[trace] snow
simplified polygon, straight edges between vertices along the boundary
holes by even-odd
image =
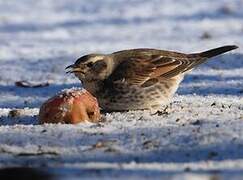
[[[198,1],[190,0],[152,0],[148,1],[138,0],[102,0],[85,1],[51,0],[13,0],[9,1],[0,0],[0,69],[0,168],[22,166],[40,168],[61,179],[97,178],[106,179],[163,179],[240,179],[243,168],[243,54],[243,0]],[[64,68],[74,62],[79,57],[87,53],[96,52],[109,53],[117,50],[142,47],[157,48],[185,52],[197,52],[228,44],[238,44],[239,49],[213,59],[189,73],[181,84],[172,103],[165,112],[158,114],[148,111],[136,111],[104,114],[105,122],[97,124],[88,123],[75,125],[51,124],[38,125],[38,114],[39,108],[44,101],[65,89],[76,87],[80,87],[80,82],[73,75],[65,74]],[[51,86],[39,88],[23,88],[15,86],[15,82],[25,80],[37,83],[49,82]]]

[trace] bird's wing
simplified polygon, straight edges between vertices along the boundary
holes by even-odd
[[[206,59],[195,55],[189,55],[181,54],[179,55],[175,53],[170,53],[165,56],[159,54],[148,56],[144,58],[140,57],[128,57],[119,64],[110,76],[108,80],[113,83],[125,83],[129,85],[138,85],[146,87],[152,85],[157,82],[158,82],[159,78],[169,79],[192,68]]]
[[[156,64],[156,69],[152,77],[158,77],[168,79],[172,78],[176,76],[189,70],[205,61],[206,61],[207,58],[205,58],[197,56],[188,55],[184,57],[165,57],[167,58],[162,57],[158,60],[157,61],[153,61],[150,63]],[[167,62],[163,62],[163,59],[166,59]]]
[[[109,79],[110,82],[115,83],[125,83],[131,85],[140,85],[144,83],[145,81],[149,80],[151,76],[156,68],[156,67],[147,60],[142,59],[138,58],[130,58],[120,63],[110,76]]]
[[[138,49],[126,50],[113,53],[114,56],[119,57],[119,64],[107,80],[108,82],[113,84],[116,83],[125,83],[129,85],[138,85],[147,87],[152,85],[162,79],[166,80],[174,77],[189,70],[202,63],[206,61],[207,59],[221,54],[232,50],[238,48],[238,47],[234,45],[224,46],[206,51],[200,53],[186,54],[170,51],[159,50],[153,49]]]

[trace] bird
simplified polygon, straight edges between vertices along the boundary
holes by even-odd
[[[99,54],[97,53],[85,55],[77,59],[74,64],[72,64],[66,67],[66,73],[73,73],[81,82],[83,87],[98,99],[101,110],[110,111],[149,110],[158,110],[167,105],[171,102],[172,98],[184,77],[189,71],[211,58],[238,48],[236,45],[227,45],[197,53],[193,53],[187,54],[179,52],[156,49],[143,48],[135,49],[131,49],[114,52],[110,54]]]

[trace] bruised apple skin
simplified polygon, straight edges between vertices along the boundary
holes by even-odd
[[[51,98],[44,103],[41,107],[39,113],[39,119],[41,124],[46,123],[58,123],[75,124],[87,121],[94,122],[99,122],[99,121],[101,117],[98,103],[95,97],[92,96],[87,90],[83,89],[68,89],[70,90],[65,90],[59,94]]]

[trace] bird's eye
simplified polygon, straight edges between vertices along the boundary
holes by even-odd
[[[93,64],[94,63],[90,62],[87,64],[87,68],[88,66],[89,68],[93,66]]]

